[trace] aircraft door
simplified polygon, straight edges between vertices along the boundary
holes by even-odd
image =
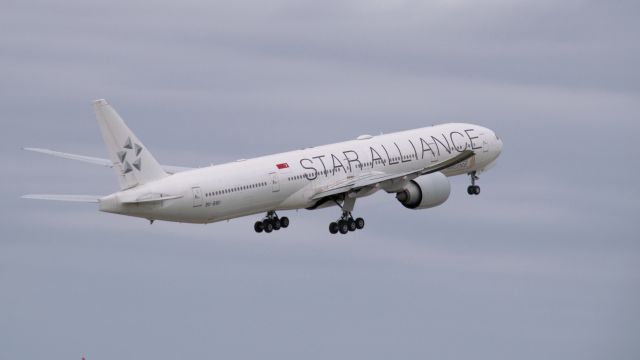
[[[192,187],[193,199],[193,207],[200,207],[204,204],[203,203],[202,191],[200,187]]]
[[[278,177],[278,173],[277,173],[273,172],[275,173],[270,173],[272,189],[272,192],[279,192],[280,190],[280,186]]]
[[[481,133],[480,136],[482,140],[482,151],[485,153],[489,151],[489,143],[487,139],[488,135]]]

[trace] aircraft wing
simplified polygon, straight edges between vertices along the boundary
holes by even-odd
[[[67,153],[46,149],[39,148],[25,147],[24,150],[40,153],[57,157],[84,162],[107,167],[113,167],[114,165],[112,161],[108,159],[88,156]],[[177,166],[161,165],[164,171],[169,174],[173,174],[179,172],[190,170],[194,169],[193,168]]]
[[[402,173],[394,173],[390,174],[381,172],[371,172],[363,174],[337,182],[324,188],[311,198],[314,200],[318,200],[326,197],[360,189],[369,186],[374,186],[385,181],[400,179],[406,180],[415,178],[419,176],[441,171],[462,162],[475,155],[473,151],[469,150],[465,150],[456,156],[450,159],[430,165],[417,171],[413,171]]]

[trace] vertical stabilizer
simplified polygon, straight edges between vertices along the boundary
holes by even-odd
[[[109,157],[113,163],[120,185],[120,189],[127,189],[156,180],[168,176],[159,164],[148,150],[143,144],[127,126],[110,104],[104,99],[93,101],[93,106],[97,119],[107,150]]]

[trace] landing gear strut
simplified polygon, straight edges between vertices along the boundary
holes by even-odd
[[[467,191],[469,195],[479,195],[480,193],[480,186],[476,185],[475,184],[476,180],[479,180],[479,178],[476,174],[476,171],[472,171],[474,172],[469,173],[471,180],[471,184],[472,185],[468,186]]]
[[[339,232],[342,234],[347,234],[348,232],[352,232],[356,230],[363,229],[365,225],[365,222],[363,218],[358,218],[354,219],[351,212],[352,212],[355,205],[355,198],[349,198],[347,195],[342,205],[336,201],[336,204],[342,208],[342,215],[337,221],[331,222],[329,226],[329,230],[331,234],[336,234]]]
[[[257,221],[254,225],[254,230],[258,233],[264,232],[266,233],[270,233],[275,230],[276,231],[282,228],[287,228],[289,225],[289,219],[286,217],[279,218],[275,211],[269,211],[265,217],[262,221]]]

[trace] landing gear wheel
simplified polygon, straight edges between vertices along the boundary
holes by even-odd
[[[338,223],[334,222],[331,222],[329,226],[329,230],[331,234],[337,234],[339,230],[339,228]]]
[[[274,226],[272,221],[267,219],[263,221],[263,225],[265,233],[270,233],[274,230]]]
[[[257,221],[254,225],[254,229],[256,233],[261,233],[264,229],[263,222],[259,221]]]
[[[349,231],[349,227],[347,221],[343,220],[341,220],[338,222],[339,232],[342,234],[347,234]]]
[[[289,225],[289,221],[288,217],[284,217],[280,218],[281,227],[283,228],[287,228]]]
[[[281,221],[278,219],[276,219],[272,221],[273,223],[273,229],[277,231],[278,230],[280,230],[281,226]]]
[[[468,195],[479,195],[480,193],[480,186],[476,185],[472,185],[467,188]]]
[[[480,193],[480,186],[476,185],[476,181],[480,178],[477,176],[475,171],[471,172],[469,175],[471,179],[471,184],[467,189],[467,193],[470,195],[479,195]]]
[[[349,231],[353,232],[354,231],[358,228],[357,227],[355,220],[351,219],[347,220],[347,223]]]
[[[364,228],[365,222],[363,218],[358,218],[355,220],[356,228],[359,229],[359,230]]]

